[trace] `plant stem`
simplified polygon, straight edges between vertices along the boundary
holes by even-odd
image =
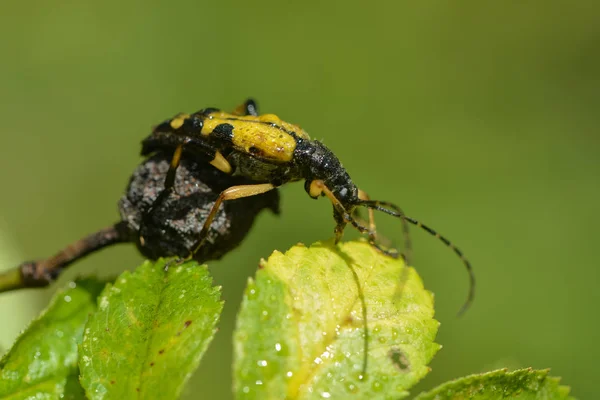
[[[74,262],[86,256],[91,253],[113,244],[119,243],[130,242],[130,237],[124,222],[119,222],[109,227],[96,232],[85,237],[71,244],[53,256],[43,260],[24,262],[18,267],[0,274],[0,293],[15,290],[26,288],[45,287],[57,279],[64,269]]]
[[[3,292],[19,289],[24,287],[23,278],[21,274],[20,268],[15,268],[4,272],[0,273],[0,293]]]

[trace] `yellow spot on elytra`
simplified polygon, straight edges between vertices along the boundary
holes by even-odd
[[[170,125],[174,130],[179,129],[184,123],[186,119],[190,118],[190,114],[179,114],[171,120]]]

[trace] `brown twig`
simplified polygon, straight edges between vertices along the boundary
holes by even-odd
[[[124,222],[119,222],[109,227],[91,234],[71,244],[53,256],[43,260],[25,262],[13,269],[4,272],[0,274],[0,293],[18,289],[44,287],[55,281],[62,272],[65,269],[72,263],[96,251],[108,246],[118,243],[130,242],[130,236]]]

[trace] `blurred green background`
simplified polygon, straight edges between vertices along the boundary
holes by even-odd
[[[116,204],[139,157],[140,143],[152,125],[180,111],[192,111],[209,106],[231,109],[250,95],[258,99],[262,110],[299,124],[335,151],[357,184],[376,198],[394,202],[454,240],[472,260],[479,281],[475,306],[462,318],[454,317],[466,294],[468,279],[458,258],[425,233],[414,231],[415,265],[436,297],[437,317],[442,323],[437,341],[444,346],[432,363],[432,372],[417,389],[425,389],[451,378],[500,367],[550,367],[581,398],[592,398],[600,350],[596,342],[600,301],[598,256],[600,187],[600,7],[597,2],[427,2],[357,1],[249,2],[65,1],[5,1],[0,8],[0,119],[2,123],[0,153],[0,260],[6,269],[26,259],[48,256],[66,244],[117,219]],[[299,242],[310,243],[332,237],[331,207],[326,200],[315,202],[306,195],[301,184],[291,184],[282,189],[283,213],[279,218],[264,212],[241,247],[210,267],[218,284],[223,285],[226,306],[218,334],[186,394],[192,399],[199,390],[220,399],[230,398],[231,333],[247,276],[252,276],[260,258]],[[6,349],[23,325],[44,306],[51,289],[0,296],[1,346]],[[120,245],[79,262],[60,282],[81,274],[111,275],[142,261],[132,245]],[[381,215],[380,230],[393,239],[402,237],[399,221]]]

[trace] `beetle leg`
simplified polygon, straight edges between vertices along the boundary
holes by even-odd
[[[176,175],[176,171],[180,163],[183,149],[183,145],[178,145],[175,150],[170,163],[169,169],[166,176],[165,180],[164,189],[167,190],[172,190],[174,187],[175,179]]]
[[[369,227],[370,232],[369,233],[369,238],[371,242],[375,242],[377,238],[376,227],[374,217],[374,210],[372,209],[368,209]],[[367,193],[362,190],[358,189],[358,195],[359,199],[364,200],[370,200],[370,198]]]
[[[227,174],[229,174],[233,171],[231,165],[223,155],[217,150],[213,159],[210,163],[212,165],[216,168],[223,172]]]
[[[317,198],[321,195],[325,195],[331,202],[334,208],[334,214],[336,221],[336,226],[334,230],[335,236],[335,243],[337,244],[342,238],[344,229],[348,222],[350,223],[362,233],[367,233],[369,229],[357,223],[333,193],[322,180],[313,180],[308,185],[308,192],[311,197]]]
[[[404,236],[404,253],[402,253],[402,257],[406,265],[410,265],[411,261],[412,253],[412,243],[410,239],[410,232],[408,222],[402,217],[402,232]],[[373,208],[368,208],[369,212],[369,227],[373,233],[373,236],[369,235],[369,239],[373,245],[376,239],[377,241],[377,233],[375,229],[374,210]],[[358,198],[366,202],[372,201],[367,193],[359,189],[358,192]]]
[[[141,221],[140,234],[138,238],[139,244],[143,247],[145,241],[141,233],[143,231],[142,226],[148,222],[154,210],[159,206],[173,193],[177,169],[180,163],[183,150],[183,144],[181,144],[176,147],[171,160],[170,165],[165,178],[164,188],[154,200],[149,208],[143,213]]]
[[[404,251],[401,255],[407,265],[410,265],[412,253],[412,245],[410,237],[409,226],[408,222],[402,218],[403,231]],[[369,236],[370,243],[374,245],[377,238],[376,226],[374,220],[374,209],[368,207],[369,221],[369,227],[372,233]],[[359,189],[358,196],[360,200],[367,201],[371,200],[367,193]]]
[[[192,251],[187,259],[192,259],[202,246],[206,239],[213,221],[216,216],[221,204],[225,201],[238,199],[248,197],[265,193],[276,188],[275,185],[268,183],[262,184],[233,186],[220,193],[205,221],[199,236],[198,240],[194,246]]]
[[[334,229],[335,238],[334,242],[335,244],[339,243],[343,236],[343,233],[347,222],[337,221],[336,226]]]

